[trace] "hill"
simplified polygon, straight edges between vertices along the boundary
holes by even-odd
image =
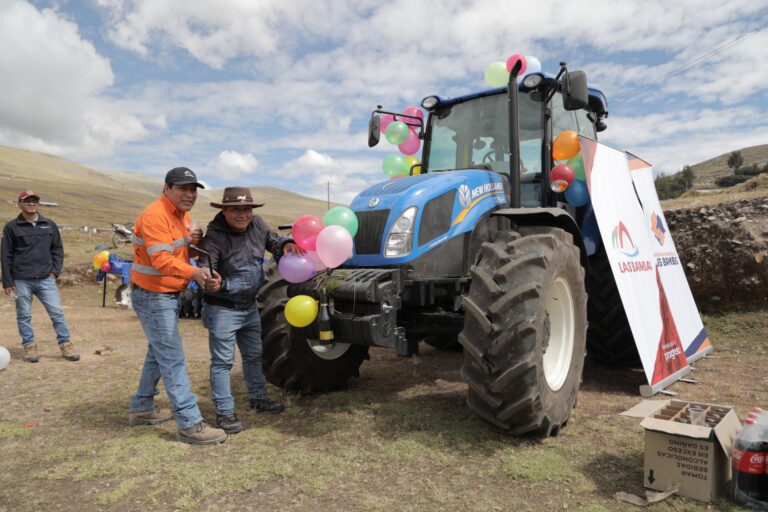
[[[718,178],[732,174],[732,170],[728,167],[727,162],[730,152],[690,166],[695,175],[693,188],[697,190],[717,188],[715,182]],[[739,149],[743,157],[745,166],[754,164],[763,165],[768,161],[768,144]]]
[[[163,184],[161,179],[130,172],[98,171],[53,155],[0,146],[0,220],[5,221],[19,214],[16,202],[20,190],[30,188],[40,195],[43,201],[58,203],[58,207],[42,207],[42,214],[51,216],[63,229],[67,266],[89,263],[96,245],[110,243],[111,233],[86,234],[80,227],[85,226],[109,229],[114,222],[123,223],[133,222],[140,211],[160,194]],[[271,187],[251,187],[255,199],[267,204],[256,211],[274,228],[281,224],[291,224],[299,215],[309,214],[322,215],[326,210],[326,202]],[[191,213],[204,227],[219,210],[209,206],[209,202],[221,200],[222,190],[201,190],[196,206]]]

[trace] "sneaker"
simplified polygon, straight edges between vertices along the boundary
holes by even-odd
[[[233,434],[241,432],[243,428],[242,424],[234,413],[229,415],[225,414],[223,415],[217,414],[216,419],[216,426],[224,430],[228,434]]]
[[[23,346],[24,350],[24,355],[23,359],[25,362],[36,363],[39,361],[39,355],[37,349],[36,343],[33,343]]]
[[[147,411],[137,412],[131,412],[129,415],[128,426],[151,425],[162,423],[173,418],[173,413],[168,409],[161,409],[156,406],[152,409]]]
[[[285,407],[282,403],[268,399],[250,399],[250,408],[254,410],[255,412],[260,413],[266,412],[267,413],[279,413],[284,411]]]
[[[80,355],[76,351],[72,342],[68,341],[60,344],[59,343],[59,347],[61,351],[63,358],[72,361],[79,361]]]
[[[186,429],[179,429],[176,436],[177,440],[190,444],[199,445],[209,445],[223,443],[226,439],[227,435],[224,430],[210,427],[203,420]]]

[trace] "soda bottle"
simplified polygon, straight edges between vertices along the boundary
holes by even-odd
[[[768,424],[768,414],[758,409],[753,409],[749,414],[743,428],[734,441],[732,453],[732,500],[741,505],[762,510],[768,510],[768,497],[766,493],[768,489],[766,478],[766,445],[765,441]]]

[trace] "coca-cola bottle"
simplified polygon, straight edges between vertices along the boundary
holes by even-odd
[[[741,505],[762,510],[768,510],[768,476],[766,472],[766,451],[768,451],[768,413],[758,409],[753,409],[749,414],[742,430],[734,441],[732,453],[732,497],[735,502]]]

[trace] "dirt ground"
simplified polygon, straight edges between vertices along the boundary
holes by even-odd
[[[463,355],[423,346],[420,356],[398,359],[391,350],[375,349],[347,390],[320,396],[285,395],[273,387],[271,393],[284,399],[289,407],[284,414],[265,417],[248,412],[240,367],[233,369],[234,394],[246,430],[216,447],[193,447],[176,442],[173,422],[154,427],[127,427],[128,400],[136,385],[146,343],[134,314],[112,304],[101,309],[101,288],[94,284],[62,289],[65,312],[82,359],[76,363],[61,360],[47,316],[36,302],[34,323],[42,356],[39,364],[23,363],[12,301],[0,297],[0,340],[11,352],[13,361],[0,375],[0,512],[55,509],[62,511],[115,510],[533,510],[628,510],[630,506],[613,500],[617,490],[642,495],[643,434],[637,420],[618,415],[641,400],[637,388],[645,382],[641,370],[611,368],[587,360],[582,388],[571,421],[558,437],[546,439],[511,438],[492,432],[464,406],[466,387],[458,373]],[[695,363],[695,384],[677,383],[669,388],[681,398],[735,406],[742,419],[752,405],[768,406],[767,311],[754,311],[704,318],[716,349],[712,357]],[[181,321],[193,387],[205,418],[214,418],[209,386],[207,334],[198,320]],[[712,505],[674,497],[653,506],[656,511],[736,510],[724,497]],[[106,344],[113,348],[113,354],[101,357],[93,352]],[[167,406],[167,398],[162,390],[158,403]]]

